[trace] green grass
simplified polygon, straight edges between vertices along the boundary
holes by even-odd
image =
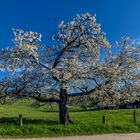
[[[90,135],[108,133],[121,133],[136,132],[140,132],[140,111],[138,108],[136,111],[136,124],[134,124],[133,119],[133,110],[116,110],[94,111],[81,111],[80,108],[69,107],[70,111],[70,115],[73,120],[74,123],[67,126],[64,126],[59,124],[57,107],[49,107],[45,106],[37,108],[33,108],[31,105],[33,101],[29,101],[21,100],[13,104],[7,105],[0,105],[0,136],[3,137],[41,137],[54,136],[75,135]],[[19,113],[23,115],[23,127],[19,127],[18,117]],[[106,117],[106,124],[102,124],[102,116],[105,115]],[[78,111],[75,110],[78,109]]]

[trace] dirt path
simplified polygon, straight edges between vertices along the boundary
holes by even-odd
[[[17,140],[140,140],[140,133],[133,133],[131,134],[111,134],[103,135],[87,136],[77,136],[63,137],[47,138],[33,138],[29,139],[31,138],[21,139],[16,139]],[[0,139],[3,140],[11,140],[9,139]],[[14,139],[12,139],[12,140],[16,140]]]

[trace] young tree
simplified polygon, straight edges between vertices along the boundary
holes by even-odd
[[[67,124],[71,122],[68,112],[67,105],[70,100],[68,99],[80,96],[101,97],[97,99],[100,100],[105,98],[103,97],[108,97],[118,99],[118,93],[126,88],[133,79],[133,84],[136,80],[136,76],[138,80],[138,73],[134,72],[138,68],[139,60],[139,55],[138,57],[139,49],[136,49],[127,44],[127,38],[125,38],[122,51],[115,56],[109,52],[110,46],[105,36],[105,33],[102,32],[100,25],[96,21],[95,15],[91,15],[87,13],[83,14],[77,15],[73,20],[66,24],[62,21],[59,25],[57,33],[52,36],[52,41],[48,43],[50,45],[45,46],[40,44],[41,38],[41,34],[32,31],[26,32],[22,30],[14,30],[15,37],[13,40],[15,46],[2,50],[1,49],[0,62],[5,69],[5,71],[9,72],[9,75],[3,80],[5,90],[4,95],[12,97],[14,96],[23,97],[30,97],[35,99],[41,102],[53,102],[58,103],[59,107],[59,116],[61,124]],[[105,49],[105,54],[106,55],[102,56],[101,49]],[[121,81],[125,86],[119,87]],[[111,101],[116,101],[114,100],[108,100]],[[3,97],[3,94],[0,96]]]

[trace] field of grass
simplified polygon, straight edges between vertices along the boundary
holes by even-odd
[[[119,133],[136,132],[140,132],[140,110],[136,108],[136,124],[134,124],[133,115],[133,111],[132,109],[128,110],[114,110],[94,111],[79,111],[81,110],[75,111],[77,110],[72,107],[68,107],[70,108],[70,115],[72,118],[74,123],[67,126],[64,126],[59,124],[58,115],[59,115],[56,107],[54,108],[49,107],[45,106],[37,108],[31,107],[32,101],[29,101],[21,100],[14,103],[15,104],[5,105],[0,105],[0,137],[41,137],[54,136],[75,135],[90,135],[108,133]],[[24,115],[23,116],[23,127],[19,127],[18,115],[20,114]],[[102,124],[102,116],[105,115],[106,117],[106,124]]]

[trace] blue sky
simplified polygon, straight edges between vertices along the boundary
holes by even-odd
[[[47,42],[52,32],[56,31],[58,23],[62,20],[67,21],[71,20],[77,13],[83,13],[88,12],[92,14],[96,13],[97,17],[97,22],[101,23],[103,31],[107,33],[107,37],[109,38],[110,42],[114,42],[120,39],[122,35],[130,35],[134,39],[139,38],[140,34],[140,0],[0,0],[0,47],[5,47],[11,45],[11,40],[13,36],[12,33],[12,28],[18,28],[26,30],[31,30],[39,32],[43,34],[43,43]]]

